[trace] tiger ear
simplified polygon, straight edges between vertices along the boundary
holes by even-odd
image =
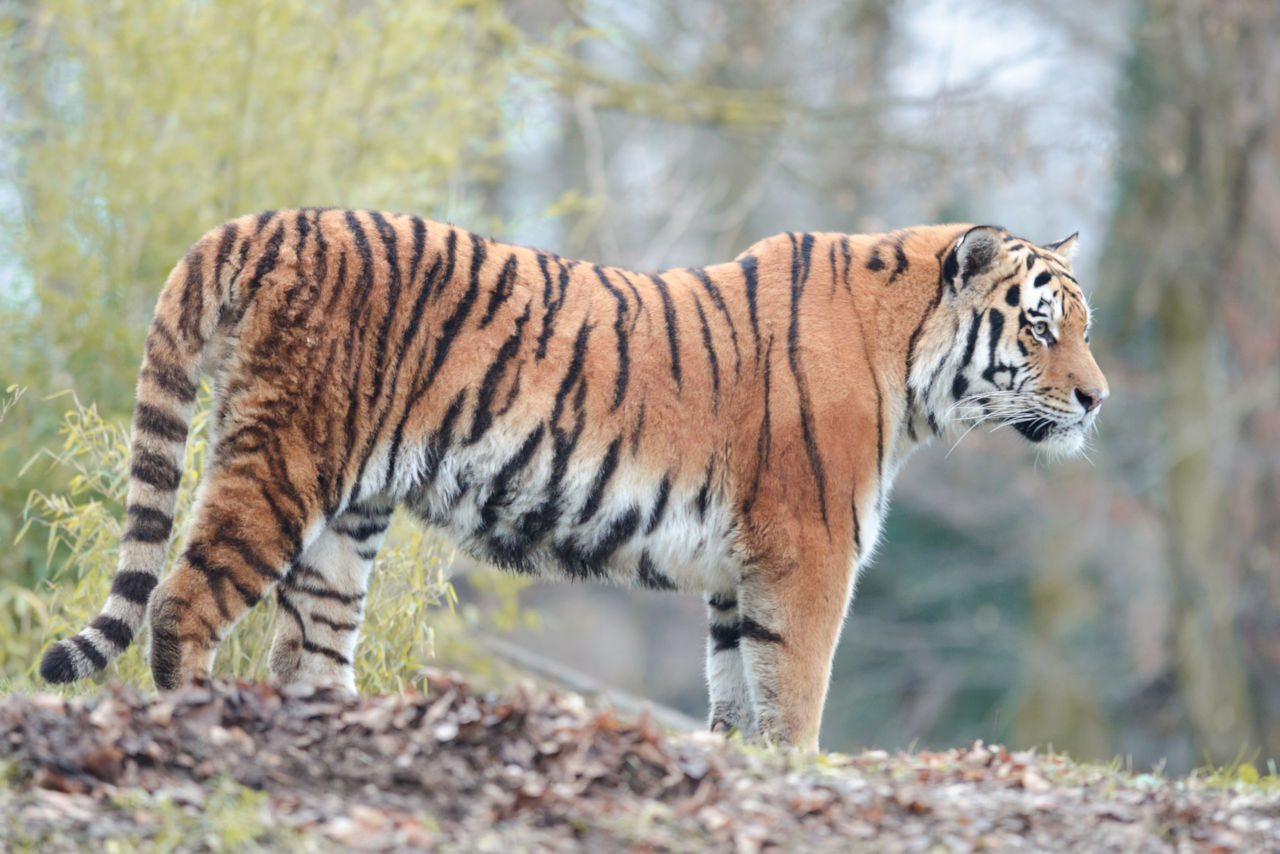
[[[1072,259],[1075,254],[1078,247],[1078,232],[1074,232],[1065,239],[1052,243],[1047,244],[1043,247],[1060,255],[1068,260]]]
[[[958,277],[960,283],[985,270],[994,262],[1001,252],[1001,231],[993,226],[977,226],[970,229],[960,238],[955,248]]]

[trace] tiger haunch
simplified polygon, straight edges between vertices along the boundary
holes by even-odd
[[[413,216],[308,208],[241,218],[206,235],[173,271],[158,303],[139,382],[126,523],[119,570],[104,612],[87,630],[48,649],[40,671],[50,681],[70,681],[101,669],[133,640],[150,602],[152,671],[160,688],[207,673],[219,640],[249,608],[274,591],[281,615],[269,662],[277,675],[354,685],[352,663],[368,572],[395,505],[446,531],[468,552],[516,572],[704,593],[711,627],[706,653],[713,727],[740,726],[781,741],[815,744],[833,649],[857,573],[875,546],[894,476],[912,447],[951,426],[995,420],[1060,453],[1078,450],[1108,389],[1085,343],[1089,313],[1065,256],[1068,243],[1041,248],[989,226],[933,226],[880,235],[784,234],[761,241],[733,262],[643,275],[498,243]],[[213,381],[212,452],[178,567],[159,583],[191,410],[202,369]]]

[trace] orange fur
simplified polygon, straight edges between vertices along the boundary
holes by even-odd
[[[707,649],[712,726],[753,728],[766,738],[815,745],[833,651],[858,568],[874,548],[894,473],[912,446],[952,424],[992,418],[1010,421],[1028,438],[1073,450],[1107,389],[1084,341],[1088,312],[1064,257],[988,227],[932,226],[880,235],[784,234],[761,241],[733,262],[644,275],[481,239],[449,226],[400,215],[309,209],[240,218],[209,233],[177,264],[161,295],[140,372],[125,540],[113,593],[93,626],[47,650],[41,673],[62,682],[99,670],[133,640],[149,603],[152,669],[160,688],[207,673],[219,641],[240,616],[273,590],[283,614],[270,659],[275,674],[352,684],[351,665],[368,570],[395,504],[445,528],[472,553],[517,571],[701,592],[708,596],[711,630]],[[186,431],[202,370],[214,379],[213,451],[180,564],[160,581]]]

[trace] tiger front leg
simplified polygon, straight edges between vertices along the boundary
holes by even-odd
[[[760,567],[741,584],[739,600],[739,643],[754,708],[757,737],[768,742],[794,745],[807,750],[816,750],[835,647],[849,597],[851,566],[835,559],[818,564],[801,565],[791,562],[770,568]]]
[[[709,630],[706,653],[706,671],[709,695],[709,729],[713,732],[726,732],[733,730],[749,732],[754,724],[752,701],[739,645],[740,633],[740,621],[736,589],[707,596]]]
[[[354,657],[370,571],[391,517],[392,507],[388,504],[365,503],[335,518],[298,559],[276,589],[278,610],[277,627],[269,659],[272,674],[284,682],[303,680],[318,684],[340,686],[355,692]]]

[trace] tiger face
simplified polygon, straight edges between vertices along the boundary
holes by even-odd
[[[969,428],[984,421],[1012,427],[1027,440],[1053,454],[1070,455],[1081,451],[1101,405],[1109,394],[1108,384],[1089,348],[1090,311],[1068,261],[1075,247],[1076,235],[1047,246],[1035,246],[992,227],[980,226],[967,231],[955,246],[955,273],[950,297],[954,319],[968,324],[967,332],[955,339],[962,349],[951,389],[951,419]]]

